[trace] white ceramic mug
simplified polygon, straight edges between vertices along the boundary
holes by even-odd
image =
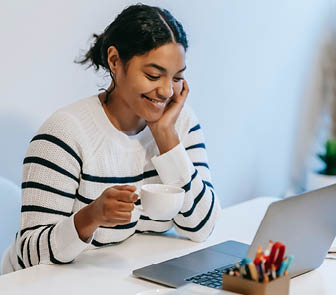
[[[141,214],[144,214],[155,220],[169,220],[175,217],[180,210],[183,204],[185,192],[182,188],[177,187],[169,185],[159,184],[146,184],[141,187],[139,195],[141,200],[141,204],[143,209],[137,208]]]

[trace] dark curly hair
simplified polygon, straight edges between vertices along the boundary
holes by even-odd
[[[81,60],[75,62],[82,64],[89,63],[89,67],[93,66],[97,72],[101,68],[110,73],[114,85],[112,91],[115,86],[115,81],[108,64],[107,55],[108,48],[113,45],[117,48],[120,58],[125,66],[132,57],[138,55],[142,55],[151,50],[168,43],[175,42],[181,44],[186,51],[188,47],[188,43],[186,34],[181,23],[176,20],[168,10],[146,5],[140,3],[128,7],[123,10],[109,26],[105,28],[104,32],[99,35],[95,34],[93,36],[95,40],[92,46]],[[106,102],[110,93],[107,96]]]

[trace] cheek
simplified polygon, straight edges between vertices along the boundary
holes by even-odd
[[[145,93],[144,94],[151,92],[155,87],[153,87],[153,83],[152,83],[146,79],[140,79],[135,82],[137,83],[133,83],[133,91],[139,94]]]
[[[142,75],[137,73],[135,73],[129,70],[129,72],[127,78],[124,82],[124,89],[128,89],[127,90],[128,95],[132,96],[144,93],[146,93],[151,90],[149,81]]]

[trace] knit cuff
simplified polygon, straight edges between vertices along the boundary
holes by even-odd
[[[182,143],[180,143],[172,149],[162,155],[156,156],[151,159],[154,166],[158,173],[162,183],[176,186],[181,187],[187,184],[190,180],[190,178],[193,173],[195,169]]]
[[[74,224],[74,213],[72,216],[63,220],[56,225],[54,229],[55,247],[55,254],[54,252],[55,257],[61,261],[66,262],[71,261],[76,258],[79,254],[89,246],[93,238],[93,236],[88,239],[88,240],[84,242],[80,239]]]

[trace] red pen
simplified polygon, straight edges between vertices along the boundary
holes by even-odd
[[[284,257],[285,251],[285,245],[279,242],[275,242],[272,247],[271,252],[267,259],[266,266],[266,270],[271,270],[271,265],[273,264],[275,265],[275,269],[278,270],[280,267]]]

